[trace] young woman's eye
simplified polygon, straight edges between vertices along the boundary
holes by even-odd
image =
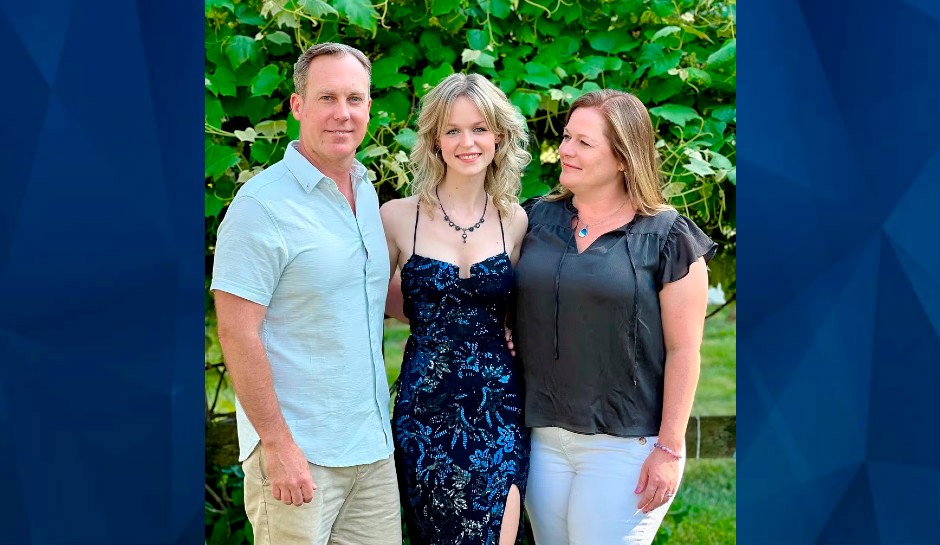
[[[454,135],[458,134],[459,131],[456,129],[450,129],[444,134],[450,135]]]
[[[571,136],[567,134],[563,134],[562,139],[564,141],[570,140]]]
[[[478,127],[473,130],[478,133],[483,133],[487,131],[488,130],[484,127]]]

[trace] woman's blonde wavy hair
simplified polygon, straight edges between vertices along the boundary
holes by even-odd
[[[525,119],[513,106],[502,91],[481,75],[459,73],[448,76],[423,97],[417,123],[418,127],[417,142],[410,155],[411,169],[414,174],[410,192],[419,197],[419,202],[426,204],[428,213],[433,215],[438,203],[435,190],[444,179],[447,167],[440,154],[437,142],[450,115],[453,103],[460,97],[466,97],[474,103],[481,113],[489,130],[501,137],[496,149],[494,160],[487,168],[483,189],[492,197],[493,203],[503,216],[511,217],[520,192],[522,171],[532,158],[527,150],[528,134]]]
[[[624,172],[625,184],[628,195],[638,214],[644,216],[651,216],[661,211],[674,208],[665,201],[662,192],[659,157],[655,147],[655,134],[647,109],[637,97],[629,93],[616,90],[605,89],[586,93],[574,101],[566,117],[566,124],[575,110],[579,108],[596,108],[605,118],[604,132],[611,145],[614,155],[627,166]],[[571,191],[559,184],[545,199],[553,201],[567,199],[573,195]]]

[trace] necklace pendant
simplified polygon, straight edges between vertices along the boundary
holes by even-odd
[[[585,225],[585,227],[578,231],[578,236],[581,238],[585,238],[588,233],[588,229]]]

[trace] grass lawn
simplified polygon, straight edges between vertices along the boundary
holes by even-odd
[[[701,459],[688,461],[683,479],[676,497],[657,535],[654,545],[727,545],[736,543],[736,462],[732,459]]]
[[[731,303],[720,312],[706,321],[701,353],[701,373],[692,413],[696,415],[736,415],[736,303]],[[710,308],[709,312],[715,309]]]

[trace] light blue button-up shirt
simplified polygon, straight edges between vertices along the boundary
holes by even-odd
[[[375,190],[366,177],[366,169],[356,161],[352,177],[357,211],[355,215],[335,184],[299,153],[296,140],[289,145],[283,159],[252,178],[240,189],[219,228],[211,289],[224,291],[268,307],[260,335],[271,366],[275,391],[283,414],[295,440],[312,464],[339,467],[371,463],[386,458],[394,451],[389,416],[389,397],[382,353],[383,316],[389,278],[389,258]],[[259,441],[259,436],[236,399],[236,411],[241,461],[248,457]]]

